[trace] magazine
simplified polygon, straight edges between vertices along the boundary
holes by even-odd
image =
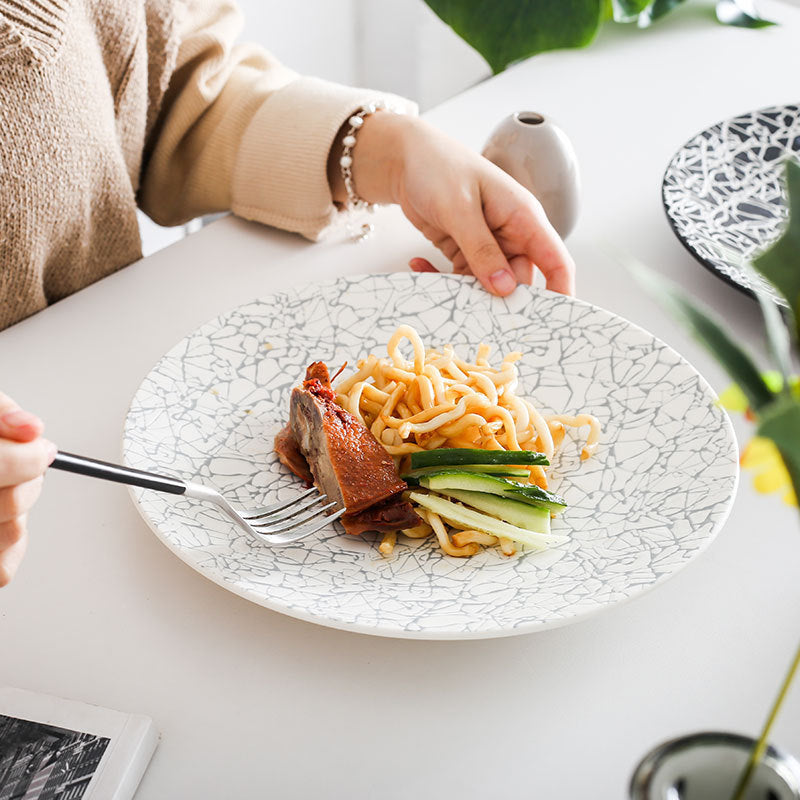
[[[14,688],[0,688],[0,800],[131,800],[158,743],[158,734],[151,719],[145,716],[130,714]]]

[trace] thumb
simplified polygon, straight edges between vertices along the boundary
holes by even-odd
[[[45,428],[42,421],[34,415],[21,409],[10,397],[0,392],[0,438],[21,442],[29,442],[40,436]]]
[[[453,236],[461,251],[471,272],[475,275],[489,292],[496,295],[505,296],[513,292],[517,285],[517,280],[506,257],[486,224],[483,221],[473,229],[465,228],[460,235]]]

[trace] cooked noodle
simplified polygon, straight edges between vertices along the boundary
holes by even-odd
[[[398,463],[410,453],[443,447],[476,448],[491,450],[531,450],[544,453],[550,462],[565,437],[565,429],[589,426],[589,432],[581,453],[581,459],[589,458],[596,450],[600,435],[600,422],[590,414],[544,414],[528,400],[515,394],[518,383],[516,363],[523,355],[518,352],[506,354],[497,370],[489,364],[490,346],[482,342],[478,347],[475,362],[469,362],[456,355],[451,344],[438,349],[426,349],[417,331],[409,325],[402,325],[392,335],[387,346],[388,359],[371,354],[357,362],[355,373],[339,382],[335,389],[337,402],[364,423]],[[505,554],[514,554],[515,542],[476,531],[455,532],[451,540],[441,519],[430,511],[417,509],[424,523],[404,533],[412,539],[435,535],[444,552],[456,556],[472,555],[483,546],[498,544]],[[530,482],[546,489],[548,485],[544,466],[530,466]],[[379,549],[386,556],[394,550],[396,534],[385,534]],[[404,341],[411,345],[413,356],[409,360],[400,350]]]

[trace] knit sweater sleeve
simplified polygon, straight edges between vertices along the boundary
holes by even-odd
[[[159,224],[179,224],[202,214],[230,210],[243,217],[316,238],[337,213],[327,180],[327,156],[341,126],[359,105],[388,95],[297,75],[257,45],[233,45],[241,25],[240,16],[232,0],[191,0],[185,4],[177,60],[148,145],[139,194],[139,206]],[[416,112],[413,102],[392,96],[389,100],[410,114]]]

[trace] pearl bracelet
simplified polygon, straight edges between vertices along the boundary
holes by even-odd
[[[367,211],[373,214],[378,204],[371,203],[360,197],[355,190],[352,172],[353,154],[358,132],[362,126],[366,117],[380,110],[392,111],[383,100],[379,99],[362,106],[348,119],[349,127],[342,141],[343,149],[339,161],[341,172],[347,195],[345,206],[346,210],[352,212]],[[363,223],[359,232],[355,232],[354,239],[363,240],[373,231],[374,227],[371,223]]]

